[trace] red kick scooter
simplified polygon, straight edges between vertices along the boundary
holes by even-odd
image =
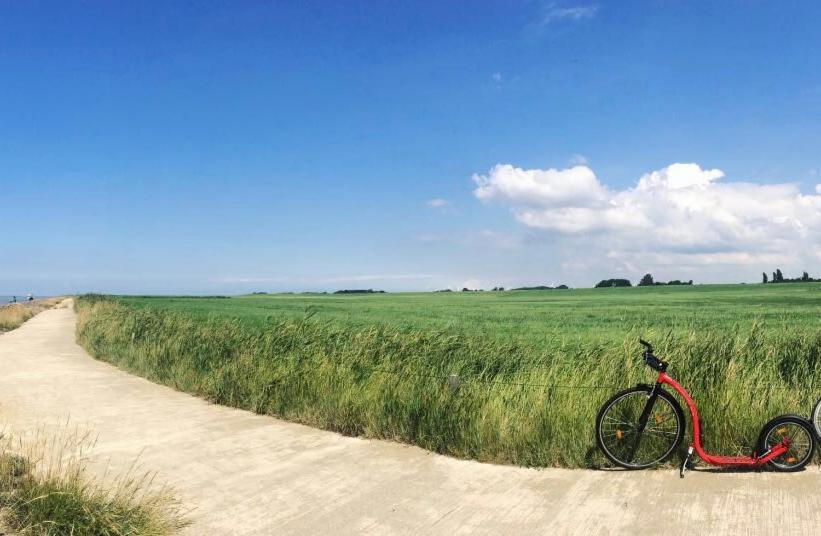
[[[760,467],[766,464],[779,471],[798,471],[811,460],[816,440],[812,424],[797,415],[784,415],[773,418],[762,429],[754,452],[749,456],[721,456],[708,454],[702,449],[699,417],[695,402],[686,390],[666,373],[669,364],[654,356],[651,344],[640,340],[645,349],[643,357],[646,364],[659,373],[654,385],[640,384],[633,388],[618,392],[603,405],[596,418],[596,439],[599,447],[607,458],[618,466],[629,469],[642,469],[662,463],[677,450],[684,436],[685,419],[680,403],[661,386],[666,384],[683,398],[691,414],[693,443],[681,464],[680,473],[682,479],[694,451],[702,460],[711,465],[734,467]]]

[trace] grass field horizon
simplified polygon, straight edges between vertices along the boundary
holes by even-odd
[[[689,286],[669,286],[543,290],[464,292],[406,292],[379,294],[328,294],[308,293],[252,294],[223,297],[149,296],[118,296],[117,299],[130,306],[182,312],[200,317],[232,318],[255,326],[285,318],[298,319],[306,316],[361,327],[384,324],[406,329],[455,331],[520,341],[538,342],[555,336],[609,338],[637,329],[653,332],[711,330],[759,323],[765,328],[793,324],[821,326],[821,282],[807,283],[757,284],[709,284]]]
[[[590,467],[601,463],[592,438],[594,416],[600,404],[617,389],[653,380],[651,372],[641,363],[639,336],[653,341],[660,356],[671,362],[671,373],[697,397],[709,448],[724,453],[748,454],[761,426],[771,417],[784,413],[808,414],[821,386],[821,331],[817,328],[821,309],[821,284],[796,284],[469,293],[374,295],[278,295],[214,298],[85,296],[78,299],[77,340],[94,356],[155,381],[218,403],[353,435],[401,441],[449,455],[492,462],[534,466]],[[457,390],[450,390],[447,378],[454,373],[461,379]]]

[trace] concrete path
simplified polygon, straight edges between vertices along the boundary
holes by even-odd
[[[126,469],[138,456],[142,467],[156,471],[194,511],[190,535],[266,534],[580,534],[812,534],[821,528],[821,473],[817,467],[799,474],[694,472],[681,481],[672,470],[636,472],[514,468],[452,459],[400,444],[351,438],[211,404],[133,376],[89,357],[74,341],[74,312],[66,308],[45,311],[15,331],[0,336],[0,416],[15,429],[65,421],[95,430],[99,439],[93,455],[117,469]]]

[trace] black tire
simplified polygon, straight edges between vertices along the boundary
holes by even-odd
[[[816,435],[816,440],[821,442],[821,397],[816,403],[813,409],[812,416],[812,421],[813,425]]]
[[[645,429],[637,442],[641,455],[637,460],[638,450],[633,453],[632,459],[627,459],[636,436],[630,429],[638,423],[639,416],[652,390],[652,386],[639,386],[619,391],[603,404],[596,417],[596,442],[605,457],[618,466],[627,469],[643,469],[660,464],[670,458],[680,445],[684,437],[685,420],[682,408],[673,396],[659,387],[651,416],[656,422],[656,431]],[[664,423],[663,429],[657,427]],[[648,445],[648,441],[648,437],[652,442]]]
[[[760,456],[779,443],[782,437],[790,437],[791,445],[786,453],[772,460],[767,464],[773,469],[784,472],[792,472],[800,470],[809,463],[812,458],[816,440],[814,427],[805,419],[796,415],[783,415],[774,418],[764,425],[758,439],[756,453]]]

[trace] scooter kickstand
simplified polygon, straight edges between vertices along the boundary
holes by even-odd
[[[682,462],[680,469],[680,478],[684,478],[687,469],[694,450],[692,446],[690,446],[686,456]]]

